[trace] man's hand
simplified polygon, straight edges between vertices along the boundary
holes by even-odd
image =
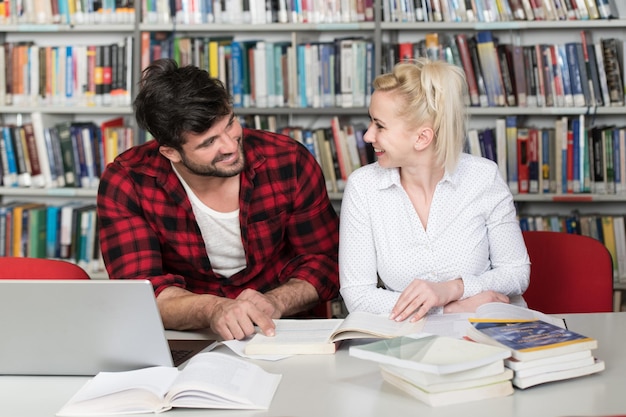
[[[263,294],[255,290],[251,289],[246,289],[240,293],[240,295],[235,299],[245,301],[249,301],[255,305],[259,309],[269,316],[274,319],[279,319],[282,315],[276,297],[273,297],[269,294]]]
[[[444,306],[444,313],[452,313],[475,312],[478,307],[484,304],[492,302],[496,302],[509,303],[509,297],[503,294],[490,290],[462,300],[456,300]]]
[[[243,298],[231,299],[223,298],[214,306],[210,320],[210,326],[213,331],[218,334],[225,340],[229,340],[236,339],[240,340],[255,333],[254,325],[256,324],[266,336],[273,336],[275,331],[275,326],[272,320],[272,316],[268,314],[271,304],[259,293],[259,297],[245,296],[252,299]],[[264,300],[259,305],[255,304],[260,300]]]

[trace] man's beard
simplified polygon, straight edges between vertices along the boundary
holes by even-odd
[[[233,177],[239,174],[243,171],[245,163],[245,159],[243,151],[242,141],[240,140],[237,152],[239,156],[238,160],[233,164],[227,167],[220,168],[216,165],[222,160],[226,158],[224,155],[219,155],[208,165],[203,165],[197,164],[188,160],[183,152],[180,153],[181,161],[182,165],[190,172],[198,176],[219,177],[224,178]],[[226,157],[232,156],[229,153]]]

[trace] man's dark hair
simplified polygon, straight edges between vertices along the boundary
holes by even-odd
[[[194,66],[179,67],[175,60],[169,59],[161,59],[155,61],[144,70],[139,85],[139,91],[133,103],[135,115],[138,125],[152,134],[156,141],[161,145],[165,145],[180,150],[185,141],[184,132],[202,133],[208,131],[215,122],[232,113],[232,99],[221,81],[210,77],[206,71]]]

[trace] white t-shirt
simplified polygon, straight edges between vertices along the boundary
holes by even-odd
[[[229,277],[242,270],[246,267],[245,254],[241,237],[241,230],[239,220],[239,209],[226,213],[216,211],[207,206],[199,199],[180,175],[173,167],[187,194],[204,241],[206,249],[213,271],[225,277]]]

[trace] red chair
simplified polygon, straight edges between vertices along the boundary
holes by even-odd
[[[599,241],[590,237],[559,232],[541,231],[524,231],[523,235],[531,262],[530,284],[523,296],[530,308],[549,314],[570,313],[613,312],[613,269],[611,256],[607,248]]]
[[[61,260],[57,260],[40,258],[16,257],[0,257],[0,279],[88,279],[90,278],[87,272],[79,266],[73,263]]]

